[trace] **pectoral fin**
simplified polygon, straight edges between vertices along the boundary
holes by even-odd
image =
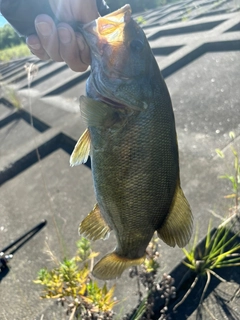
[[[93,209],[88,215],[82,222],[79,227],[79,233],[89,239],[94,241],[100,239],[105,239],[108,237],[111,230],[109,226],[106,223],[101,214],[98,204],[96,204]]]
[[[85,96],[81,96],[80,99],[80,108],[82,117],[88,127],[109,127],[118,121],[119,117],[119,116],[115,109],[112,107],[100,101],[89,98]]]
[[[100,260],[94,267],[92,273],[96,278],[103,280],[107,280],[119,278],[125,269],[134,266],[141,264],[144,262],[145,257],[143,257],[136,259],[129,259],[125,257],[123,257],[119,255],[115,252],[114,252],[107,255]]]
[[[70,160],[70,165],[73,166],[74,166],[82,164],[86,162],[90,153],[90,149],[91,143],[90,134],[88,129],[86,129],[79,139],[71,155]]]
[[[158,236],[168,245],[173,247],[177,244],[179,247],[183,247],[189,242],[192,232],[193,219],[190,207],[188,202],[184,195],[179,183],[178,183],[173,200],[170,211],[162,227],[157,230]]]

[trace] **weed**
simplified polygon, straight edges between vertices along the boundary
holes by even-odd
[[[71,259],[65,258],[62,263],[58,262],[56,258],[52,256],[52,260],[54,260],[57,265],[53,270],[42,269],[39,271],[37,279],[34,282],[43,286],[43,292],[40,298],[51,299],[55,299],[64,306],[67,305],[67,314],[70,315],[70,319],[76,318],[77,319],[112,319],[114,313],[112,310],[117,303],[113,297],[115,286],[108,290],[106,284],[101,289],[98,285],[97,282],[92,279],[90,273],[93,260],[98,254],[91,250],[90,243],[87,239],[81,238],[77,244],[78,249],[76,255]]]
[[[22,103],[18,93],[17,90],[8,85],[2,81],[0,83],[0,95],[5,97],[6,101],[7,99],[15,109],[20,110],[22,107]],[[38,71],[38,66],[32,63],[26,63],[24,67],[25,70],[27,75],[28,81],[29,87],[34,77],[37,75]]]
[[[160,266],[158,262],[159,255],[158,250],[158,237],[153,237],[147,249],[147,257],[139,272],[137,267],[130,269],[129,276],[132,278],[136,277],[138,286],[139,304],[133,315],[129,316],[128,315],[123,319],[138,320],[151,319],[153,314],[153,310],[155,299],[156,294],[165,300],[165,306],[161,311],[161,315],[160,319],[163,320],[167,319],[167,315],[168,305],[171,298],[175,298],[176,290],[174,286],[174,279],[170,275],[164,274],[162,279],[160,283],[158,283],[157,276],[157,272]],[[143,298],[143,294],[141,290],[141,284],[147,292],[147,296]]]
[[[71,259],[65,259],[60,263],[51,251],[48,252],[56,266],[53,270],[41,269],[37,278],[34,282],[43,286],[42,299],[55,299],[63,306],[67,305],[67,314],[70,315],[70,320],[74,317],[78,319],[113,319],[114,312],[112,310],[117,303],[113,297],[115,286],[108,290],[106,284],[101,288],[92,278],[90,274],[93,264],[93,260],[98,254],[91,250],[90,242],[86,238],[81,238],[77,243],[77,254]],[[161,320],[167,319],[166,316],[167,307],[170,299],[175,297],[176,290],[173,285],[174,281],[169,275],[164,274],[162,281],[158,284],[156,278],[157,272],[160,266],[158,262],[159,255],[158,250],[158,238],[154,236],[147,249],[147,257],[140,271],[136,268],[130,269],[129,276],[132,278],[137,277],[139,301],[139,305],[132,320],[145,319],[150,319],[154,302],[154,295],[157,291],[163,300],[165,298],[165,306],[162,311]],[[147,292],[147,296],[143,299],[143,294],[141,290],[141,284]],[[129,319],[128,314],[124,319]]]
[[[36,64],[27,62],[24,67],[25,70],[27,74],[28,80],[28,87],[30,88],[31,83],[34,77],[36,77],[38,73],[39,69],[37,65]]]
[[[12,106],[18,110],[20,110],[22,108],[22,104],[18,94],[17,91],[9,86],[8,86],[2,82],[0,82],[0,87],[2,96],[4,96],[6,100],[8,100],[11,104]]]
[[[136,18],[136,20],[138,24],[145,24],[146,23],[146,19],[142,16],[140,16]]]
[[[196,285],[200,277],[206,277],[207,279],[201,296],[199,305],[201,305],[203,301],[205,293],[209,285],[212,275],[219,279],[221,282],[227,282],[217,274],[214,270],[221,268],[227,267],[240,266],[240,244],[236,242],[237,234],[230,236],[230,232],[229,228],[224,225],[220,225],[212,235],[211,228],[211,221],[208,226],[208,230],[204,246],[202,250],[196,247],[198,240],[198,235],[196,231],[192,247],[188,250],[185,248],[182,249],[187,259],[183,262],[190,270],[196,274],[196,276],[191,286],[182,299],[174,306],[174,310],[185,301],[188,296]]]

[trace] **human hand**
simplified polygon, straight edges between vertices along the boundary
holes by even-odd
[[[26,42],[31,52],[42,60],[46,60],[51,59],[55,61],[65,61],[72,70],[82,72],[86,70],[90,62],[90,52],[88,46],[83,37],[80,33],[74,31],[70,25],[67,22],[79,21],[81,23],[86,23],[98,18],[98,12],[96,4],[96,0],[49,0],[52,9],[57,19],[61,22],[56,26],[54,22],[50,16],[43,14],[37,16],[35,20],[35,28],[38,34],[34,34],[27,37]]]

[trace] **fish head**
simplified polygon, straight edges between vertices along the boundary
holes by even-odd
[[[114,12],[89,23],[83,26],[82,32],[91,50],[91,68],[92,72],[87,84],[87,92],[88,96],[102,100],[111,104],[111,102],[116,106],[123,105],[142,110],[147,108],[147,103],[143,99],[144,92],[150,95],[151,87],[149,84],[149,76],[154,68],[151,62],[155,60],[145,35],[141,27],[131,18],[131,8],[129,4]]]

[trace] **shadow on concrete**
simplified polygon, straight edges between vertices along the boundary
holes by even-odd
[[[39,161],[39,160],[44,158],[59,149],[63,150],[70,155],[71,155],[77,141],[63,133],[59,133],[51,139],[40,146],[38,148],[31,151],[22,158],[13,163],[5,170],[0,172],[0,186],[8,180],[13,178]],[[32,125],[35,129],[42,133],[51,128],[45,123],[32,115],[26,111],[22,109],[15,112],[6,117],[0,121],[0,129],[13,121],[17,121],[21,119],[25,120],[28,124]],[[0,98],[0,103],[2,103],[7,107],[14,110],[14,106],[10,102],[4,98]],[[84,165],[91,169],[90,157]]]
[[[14,121],[22,119],[34,127],[37,131],[42,132],[43,132],[50,128],[48,125],[39,119],[35,117],[28,112],[22,109],[20,109],[6,117],[1,120],[0,121],[0,129],[5,126]],[[12,104],[7,100],[5,98],[1,98],[0,101],[3,105],[9,108],[9,109],[16,110]]]
[[[54,137],[41,145],[27,154],[22,158],[18,160],[5,170],[0,172],[0,186],[9,180],[13,178],[27,169],[36,163],[41,159],[43,159],[47,156],[59,149],[62,149],[70,155],[71,155],[77,141],[62,133],[59,133]],[[91,169],[91,163],[89,158],[88,160],[84,165]]]
[[[195,280],[197,274],[193,272],[181,262],[170,274],[175,281],[175,286],[177,290],[176,298],[171,300],[168,306],[167,319],[176,320],[184,320],[189,319],[194,312],[196,312],[196,317],[192,318],[198,320],[212,319],[207,304],[217,307],[218,314],[221,314],[221,319],[225,319],[224,316],[228,319],[236,320],[240,319],[240,315],[233,307],[230,303],[233,299],[234,294],[231,293],[230,286],[234,284],[238,284],[240,289],[240,267],[231,267],[215,269],[215,272],[228,283],[228,292],[224,292],[224,294],[217,288],[222,282],[218,278],[211,274],[211,279],[204,296],[202,305],[200,305],[201,298],[206,284],[207,278],[206,274],[200,275],[196,285],[192,288],[190,293],[179,307],[175,311],[174,309],[175,305],[180,302]],[[161,311],[165,306],[165,299],[160,298],[159,293],[155,293],[154,300],[153,314],[150,319],[157,320],[161,317]],[[235,235],[237,234],[231,229],[227,236],[226,242],[234,236],[236,237],[234,242],[236,243],[240,243],[240,237]],[[197,247],[196,252],[202,252],[205,245],[206,238],[204,238]],[[134,319],[135,310],[129,318],[130,320]],[[216,230],[215,227],[211,232],[212,236]],[[236,223],[232,226],[239,223],[239,219],[235,219]],[[231,246],[226,247],[225,250],[229,250],[232,246],[230,243]],[[141,319],[147,319],[149,318],[143,316]],[[196,260],[201,258],[196,257]],[[205,304],[206,299],[208,303]],[[185,258],[184,261],[188,261]]]

